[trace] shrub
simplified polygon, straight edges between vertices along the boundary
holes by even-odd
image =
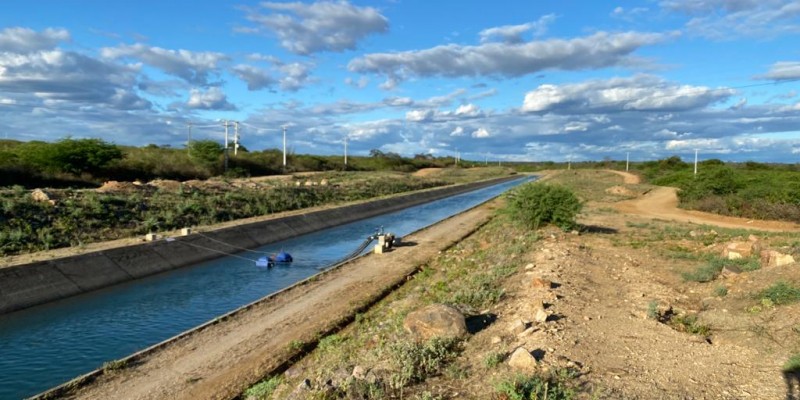
[[[743,271],[752,271],[760,268],[760,261],[754,258],[746,258],[730,260],[717,257],[709,259],[705,265],[700,266],[693,271],[683,273],[682,276],[685,281],[690,281],[703,283],[712,281],[717,277],[725,266],[735,266],[739,268]]]
[[[800,372],[800,354],[793,354],[787,361],[784,365],[782,369],[785,372]]]
[[[262,381],[251,387],[244,392],[246,398],[251,399],[265,399],[269,398],[276,388],[280,385],[282,380],[280,376],[274,376],[270,378]]]
[[[759,293],[759,297],[763,300],[768,300],[777,305],[787,304],[800,301],[800,288],[794,286],[784,281],[781,281],[766,289]]]
[[[422,343],[403,341],[392,344],[390,348],[392,359],[397,371],[391,378],[392,388],[399,389],[413,383],[422,382],[430,376],[440,374],[446,364],[454,359],[460,352],[461,339],[455,338],[442,338],[436,337],[426,342]]]
[[[510,212],[515,219],[529,228],[537,229],[543,224],[550,223],[568,231],[575,226],[575,218],[582,208],[582,204],[574,193],[569,189],[561,186],[536,183],[531,183],[522,186],[508,195]]]
[[[510,400],[536,400],[540,399],[557,400],[569,400],[575,398],[575,391],[567,385],[566,380],[567,376],[563,373],[562,376],[551,376],[547,377],[519,375],[509,380],[505,380],[497,384],[495,387],[496,392],[503,398]]]

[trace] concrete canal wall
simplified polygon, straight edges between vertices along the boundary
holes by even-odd
[[[434,189],[366,202],[267,220],[196,234],[100,251],[68,257],[8,267],[0,269],[0,314],[7,313],[166,271],[191,265],[223,256],[231,251],[231,247],[219,242],[234,244],[239,247],[252,248],[347,223],[391,212],[518,178],[512,176],[492,180]]]

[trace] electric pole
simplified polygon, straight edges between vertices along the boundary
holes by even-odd
[[[190,155],[191,150],[192,130],[192,122],[188,122],[187,125],[188,129],[187,148],[187,154]]]
[[[227,120],[223,120],[224,130],[224,171],[227,171],[228,167],[228,156],[229,158],[228,149],[228,145],[229,133],[228,129],[229,125],[229,121]]]
[[[235,120],[234,125],[234,132],[235,130],[234,137],[234,153],[235,157],[238,153],[239,143],[239,122]]]
[[[629,170],[629,152],[626,152],[626,172],[630,171]]]
[[[347,165],[347,153],[348,139],[347,135],[345,135],[344,140],[344,162],[345,168]]]
[[[699,150],[695,149],[695,153],[694,168],[694,175],[696,176],[698,172],[698,151]]]

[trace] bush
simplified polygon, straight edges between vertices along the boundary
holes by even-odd
[[[510,400],[532,400],[537,399],[560,400],[569,400],[575,398],[575,391],[566,384],[567,374],[562,374],[562,376],[552,376],[548,377],[532,376],[517,376],[510,380],[506,380],[501,382],[495,386],[495,390],[502,398]]]
[[[786,282],[782,281],[762,291],[759,296],[760,298],[769,300],[776,305],[782,305],[800,301],[800,288],[794,286]]]
[[[430,376],[439,374],[448,363],[457,357],[460,351],[461,340],[457,338],[440,338],[436,337],[424,343],[402,341],[391,345],[390,350],[392,355],[392,359],[397,371],[391,378],[392,388],[399,389],[408,385],[426,380]]]
[[[575,225],[575,219],[583,206],[575,194],[569,189],[561,186],[536,183],[529,183],[511,192],[508,196],[510,211],[515,220],[534,230],[539,228],[543,224],[550,223],[565,230],[572,229]]]
[[[251,399],[265,399],[269,398],[274,391],[280,384],[282,380],[280,376],[275,376],[268,379],[262,381],[251,387],[244,392],[246,398]]]

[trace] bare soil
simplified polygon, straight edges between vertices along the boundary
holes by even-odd
[[[678,209],[675,189],[643,186],[635,175],[615,172],[601,176],[585,171],[596,184],[599,200],[590,201],[578,221],[587,228],[578,235],[545,229],[521,258],[519,271],[505,281],[503,300],[481,313],[496,316],[490,325],[470,336],[456,362],[463,374],[437,376],[410,389],[408,394],[428,392],[443,399],[475,399],[498,398],[492,384],[516,373],[504,362],[495,368],[485,366],[488,354],[509,354],[521,346],[535,354],[540,372],[568,367],[578,372],[572,383],[580,390],[579,398],[624,399],[798,399],[797,377],[783,374],[780,369],[789,356],[800,351],[800,304],[774,306],[759,301],[758,292],[780,280],[800,286],[800,270],[796,263],[720,277],[709,283],[684,282],[680,274],[701,265],[705,254],[719,254],[729,240],[747,240],[747,234],[754,233],[761,246],[794,254],[798,225],[775,221],[752,221]],[[445,221],[403,240],[413,243],[383,255],[370,255],[291,289],[245,311],[144,356],[122,370],[109,372],[70,397],[85,399],[211,399],[232,398],[300,352],[299,348],[350,320],[352,316],[455,243],[472,241],[476,248],[492,246],[474,230],[493,215],[493,203]],[[709,333],[691,334],[682,326],[652,319],[653,312],[695,316]],[[305,375],[286,378],[291,382],[318,375],[317,355],[311,354],[294,364]],[[537,305],[544,303],[549,316],[546,322],[533,322]],[[531,328],[520,334],[508,330],[516,320],[530,323]],[[414,295],[384,300],[409,305],[419,301]],[[538,288],[531,284],[534,277],[554,282],[551,288]],[[618,185],[629,190],[624,193],[609,193],[604,190]],[[462,260],[470,257],[469,252],[457,254]],[[547,177],[558,182],[558,172]]]

